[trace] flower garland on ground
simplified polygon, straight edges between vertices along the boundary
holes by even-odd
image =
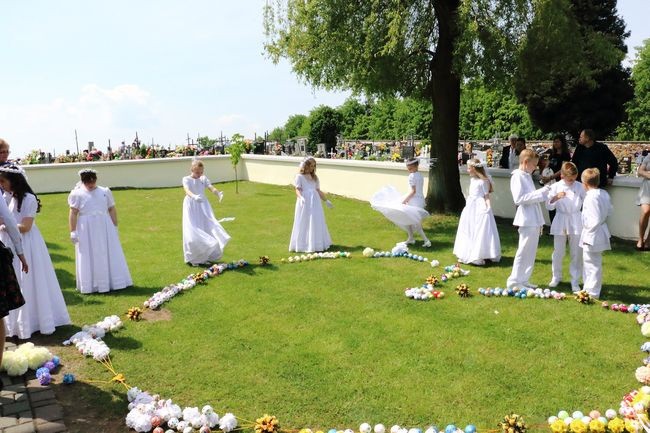
[[[63,342],[63,345],[69,345],[74,344],[80,352],[85,356],[92,356],[95,360],[100,361],[107,359],[110,353],[110,349],[102,339],[106,333],[114,331],[119,329],[123,326],[122,322],[118,316],[115,315],[107,317],[93,325],[84,325],[81,330],[67,340]]]
[[[351,258],[351,253],[346,251],[338,251],[336,252],[325,252],[311,253],[293,256],[286,258],[280,259],[281,263],[296,263],[316,260],[321,259],[328,259],[347,258]]]
[[[216,264],[201,272],[189,275],[180,282],[164,287],[162,290],[155,293],[147,300],[143,304],[144,308],[148,308],[153,310],[157,309],[163,304],[182,292],[193,288],[198,284],[206,282],[210,278],[217,276],[228,270],[236,269],[244,267],[249,264],[246,260],[241,259],[236,262],[232,262],[227,264]]]
[[[404,293],[406,297],[416,300],[423,300],[440,299],[446,296],[444,292],[435,288],[442,283],[457,278],[468,275],[470,272],[461,268],[459,264],[449,265],[444,268],[444,272],[438,279],[435,275],[430,275],[422,286],[405,289]],[[469,293],[469,289],[467,287],[467,293]]]
[[[101,340],[106,333],[120,328],[122,324],[118,316],[110,316],[92,326],[86,326],[63,344],[76,344],[81,353],[102,362],[114,376],[110,382],[117,382],[126,387],[129,404],[129,412],[126,418],[127,426],[139,432],[168,433],[178,432],[183,433],[210,433],[216,426],[225,433],[229,433],[237,428],[253,428],[256,433],[277,433],[281,432],[279,422],[275,416],[265,415],[254,422],[240,424],[232,413],[226,413],[221,419],[211,406],[204,406],[200,412],[196,406],[182,409],[170,399],[165,400],[134,387],[129,387],[123,375],[115,372],[110,360],[108,347]],[[618,418],[614,409],[609,409],[603,418],[595,409],[587,416],[578,411],[571,416],[564,410],[547,420],[552,433],[640,433],[644,429],[650,432],[650,421],[648,415],[650,401],[650,356],[644,360],[644,366],[637,368],[635,376],[644,386],[627,394],[621,402],[619,412],[623,418]],[[191,275],[177,285],[168,286],[145,302],[145,307],[158,306],[170,299],[181,290],[186,290],[226,270],[246,266],[248,262],[241,260],[227,265],[214,265],[203,272]],[[564,299],[564,293],[542,289],[523,289],[479,288],[479,293],[485,296],[507,296]],[[439,298],[445,295],[441,292],[434,293],[433,288],[442,282],[468,274],[458,264],[447,266],[440,279],[431,275],[421,288],[409,289],[404,291],[425,289],[430,292],[425,298]],[[645,337],[650,337],[650,307],[646,305],[633,305],[613,311],[638,312],[637,320]],[[498,425],[503,433],[526,433],[527,426],[518,414],[508,414]],[[350,257],[350,252],[320,253],[304,256],[289,262],[313,260],[317,258],[329,258]],[[383,424],[376,424],[373,430],[367,422],[359,426],[359,433],[387,433]],[[451,424],[444,429],[444,433],[478,433],[475,425],[469,425],[463,430]],[[422,433],[422,429],[414,428],[408,429],[395,425],[390,429],[390,433]],[[455,288],[461,297],[469,297],[471,293],[468,286],[463,283]],[[588,294],[578,293],[575,298],[581,303],[590,303],[594,300]],[[49,365],[37,370],[37,377],[47,378],[50,370]],[[352,429],[341,430],[331,429],[327,433],[355,433]],[[73,375],[66,374],[63,382],[70,383],[75,380]],[[641,346],[642,351],[650,353],[650,341]],[[438,429],[432,426],[427,428],[425,433],[439,433]],[[312,429],[304,428],[299,433],[312,433]],[[261,266],[268,261],[260,259]],[[170,297],[166,292],[175,292]],[[497,431],[486,429],[490,433]]]
[[[415,261],[424,262],[429,262],[429,259],[420,255],[414,254],[408,252],[408,247],[403,243],[399,243],[390,251],[375,251],[373,248],[367,247],[363,250],[362,255],[367,258],[378,258],[389,257],[394,258],[398,257],[407,258]],[[433,259],[430,263],[433,268],[439,265],[439,261]]]

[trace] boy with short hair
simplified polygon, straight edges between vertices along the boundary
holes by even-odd
[[[610,234],[606,222],[607,217],[611,214],[612,208],[610,197],[606,191],[599,188],[600,180],[600,171],[596,168],[589,168],[582,171],[581,180],[586,192],[582,212],[582,223],[583,227],[580,239],[580,245],[583,250],[583,289],[596,299],[600,296],[602,284],[602,252],[611,249],[610,240]]]
[[[556,215],[552,222],[550,232],[554,237],[554,250],[552,256],[552,277],[549,287],[556,288],[562,279],[562,265],[567,243],[569,244],[570,258],[571,289],[574,293],[580,290],[579,282],[582,275],[582,252],[579,245],[580,237],[582,231],[581,214],[582,205],[585,195],[585,189],[577,180],[577,167],[572,162],[563,162],[561,169],[561,180],[551,185],[546,206],[549,211],[556,210]]]
[[[526,287],[533,288],[538,287],[529,281],[533,270],[540,233],[545,221],[539,204],[546,200],[550,186],[545,186],[540,189],[535,189],[535,185],[532,179],[532,174],[536,169],[539,157],[532,149],[523,149],[519,156],[519,168],[512,172],[510,185],[514,203],[517,207],[513,225],[518,226],[519,238],[518,248],[514,259],[512,272],[507,281],[507,288],[517,287],[522,288]]]

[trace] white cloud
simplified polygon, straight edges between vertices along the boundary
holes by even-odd
[[[154,130],[159,123],[159,111],[150,94],[145,90],[136,85],[124,84],[109,88],[103,88],[96,84],[87,84],[82,87],[78,96],[74,101],[63,98],[58,98],[48,102],[22,105],[12,105],[0,104],[0,135],[10,142],[13,156],[17,157],[23,155],[32,149],[41,149],[46,152],[55,149],[59,154],[68,149],[75,149],[74,130],[78,131],[80,148],[85,148],[89,140],[99,144],[99,148],[105,148],[110,138],[113,145],[117,145],[122,140],[130,141],[137,130]]]

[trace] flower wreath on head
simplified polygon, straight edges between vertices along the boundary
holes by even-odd
[[[87,173],[97,174],[97,171],[93,169],[87,168],[85,168],[78,171],[78,175],[80,176],[83,174],[89,174]]]
[[[6,163],[1,165],[0,166],[0,172],[4,172],[18,174],[22,175],[26,180],[27,178],[24,168],[16,164],[12,163]]]
[[[470,161],[467,162],[467,165],[472,167],[479,168],[483,168],[485,167],[485,163],[483,161],[475,162],[470,160]]]

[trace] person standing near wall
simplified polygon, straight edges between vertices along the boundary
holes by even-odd
[[[603,188],[612,184],[613,179],[616,175],[618,168],[618,162],[615,156],[612,152],[604,143],[595,141],[595,132],[590,129],[586,129],[581,132],[579,139],[579,145],[577,146],[572,158],[572,162],[578,167],[578,177],[581,178],[582,172],[589,168],[597,168],[601,174],[599,188]]]

